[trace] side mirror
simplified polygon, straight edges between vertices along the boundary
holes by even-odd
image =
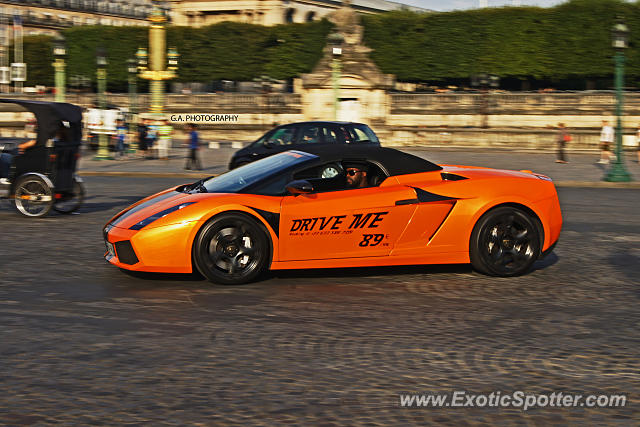
[[[286,185],[286,191],[293,195],[306,194],[310,193],[314,191],[313,185],[309,181],[305,180],[297,180],[293,181]]]

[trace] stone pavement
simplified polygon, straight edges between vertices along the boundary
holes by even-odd
[[[531,150],[518,151],[483,148],[464,148],[396,147],[439,164],[458,164],[516,170],[530,170],[547,175],[554,179],[557,186],[584,187],[623,187],[640,188],[640,166],[637,161],[636,151],[624,153],[627,170],[633,175],[634,183],[609,183],[602,180],[609,166],[597,164],[599,153],[595,151],[568,152],[569,164],[555,164],[555,153],[551,151]],[[204,148],[200,152],[203,171],[188,171],[184,170],[187,153],[187,148],[173,148],[169,160],[144,159],[137,156],[131,156],[123,160],[113,160],[95,161],[93,152],[84,152],[78,169],[81,175],[98,175],[102,176],[117,175],[128,176],[201,177],[226,172],[230,158],[236,149],[223,146],[216,149]]]

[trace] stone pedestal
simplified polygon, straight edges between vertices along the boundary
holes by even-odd
[[[324,50],[324,55],[312,72],[302,76],[301,91],[305,120],[333,120],[335,97],[332,63],[338,70],[338,100],[337,120],[365,122],[371,124],[384,124],[390,111],[390,104],[387,92],[394,85],[394,76],[382,73],[368,57],[370,49],[362,44],[362,27],[359,23],[359,17],[349,6],[348,2],[344,2],[342,7],[330,15],[330,21],[335,24],[337,33],[345,40],[340,47],[341,51],[340,55],[334,55],[333,46],[329,42]],[[335,61],[339,61],[337,67]]]

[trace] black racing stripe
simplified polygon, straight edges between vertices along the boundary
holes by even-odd
[[[275,233],[279,239],[279,230],[280,214],[278,213],[263,210],[248,206],[250,208],[254,210],[271,226]]]
[[[159,196],[158,196],[138,205],[122,214],[122,215],[116,218],[111,224],[116,226],[128,217],[146,208],[151,205],[174,196],[181,193],[174,191],[172,191]]]

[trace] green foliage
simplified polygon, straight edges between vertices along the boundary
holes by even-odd
[[[613,72],[611,38],[611,29],[618,15],[622,15],[631,31],[630,48],[625,51],[628,80],[640,79],[640,9],[640,2],[628,3],[621,0],[572,0],[553,8],[509,7],[441,13],[420,14],[402,10],[375,15],[362,16],[365,44],[373,49],[370,56],[383,72],[395,74],[400,81],[442,81],[468,78],[474,73],[493,73],[503,78],[548,80],[609,78]],[[178,82],[204,82],[223,79],[247,81],[265,75],[278,79],[292,78],[310,71],[322,56],[322,50],[332,26],[327,20],[304,24],[291,24],[268,27],[239,23],[225,22],[201,28],[171,27],[167,28],[167,46],[176,46],[180,54]],[[148,29],[137,27],[111,27],[74,27],[63,32],[68,42],[68,62],[67,75],[85,75],[95,81],[95,53],[98,46],[106,46],[108,53],[108,81],[110,90],[126,90],[127,78],[126,60],[134,56],[138,46],[148,46]],[[43,36],[25,37],[25,60],[28,64],[28,84],[53,84],[51,39]]]
[[[621,14],[632,31],[630,48],[624,53],[627,57],[627,74],[640,78],[640,34],[632,30],[640,28],[640,5],[626,3],[621,0],[573,0],[552,8],[518,7],[491,8],[458,12],[423,14],[402,11],[364,17],[365,43],[373,49],[372,58],[384,72],[396,74],[397,78],[404,81],[434,81],[468,77],[474,73],[487,72],[506,78],[525,78],[547,79],[586,78],[608,76],[613,72],[612,60],[611,30],[617,14]]]
[[[27,65],[27,79],[26,86],[32,86],[38,84],[50,86],[54,84],[52,44],[52,38],[47,36],[33,36],[24,38],[23,45],[23,57],[24,61]],[[13,56],[13,47],[11,47],[11,53]],[[14,61],[12,56],[11,61]]]
[[[176,46],[180,55],[177,81],[190,82],[204,82],[223,79],[246,81],[265,75],[278,79],[291,78],[310,71],[321,57],[326,37],[332,26],[324,20],[306,24],[293,24],[270,27],[239,23],[225,22],[201,28],[179,27],[167,27],[167,46]],[[148,28],[134,27],[84,26],[67,29],[63,33],[67,41],[67,76],[84,75],[96,82],[96,52],[99,46],[106,48],[108,60],[107,71],[109,90],[127,90],[127,59],[134,57],[138,47],[148,47]],[[28,85],[40,84],[53,85],[52,48],[52,38],[45,36],[29,36],[24,39],[25,60],[28,64]]]

